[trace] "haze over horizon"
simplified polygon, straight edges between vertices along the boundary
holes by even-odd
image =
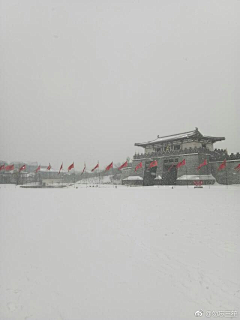
[[[29,0],[18,1],[12,0],[2,0],[0,5],[1,17],[1,28],[0,33],[2,48],[0,52],[1,64],[0,89],[1,87],[0,110],[1,121],[0,138],[0,160],[29,162],[34,161],[46,165],[50,162],[54,168],[58,168],[63,161],[65,168],[74,161],[77,170],[81,170],[85,161],[90,169],[99,161],[102,168],[111,162],[118,163],[144,149],[134,147],[134,143],[152,140],[158,135],[163,136],[192,130],[196,127],[205,135],[224,136],[227,140],[214,144],[216,148],[227,148],[228,152],[240,152],[239,135],[240,103],[240,65],[239,61],[240,49],[240,1],[204,0],[200,2],[191,0],[169,1],[83,1],[77,2],[70,0],[33,2]]]

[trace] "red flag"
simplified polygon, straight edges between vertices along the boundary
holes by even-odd
[[[135,172],[140,168],[142,168],[142,162],[140,162],[135,168]]]
[[[125,167],[127,167],[128,163],[127,161],[121,165],[118,169],[119,170],[120,170]]]
[[[90,171],[93,172],[95,171],[95,169],[99,168],[99,163]]]
[[[63,168],[63,163],[62,163],[59,170],[58,174],[60,174],[60,173]]]
[[[7,171],[11,171],[14,170],[14,165],[9,165],[5,167],[6,172]]]
[[[41,171],[40,170],[40,166],[38,166],[38,167],[35,172]]]
[[[221,170],[226,168],[226,159],[225,159],[218,168],[218,170]]]
[[[23,170],[25,170],[26,166],[25,163],[19,170],[19,172]]]
[[[235,170],[240,171],[240,164],[238,164],[238,166],[234,168]],[[1,171],[1,167],[0,169]]]
[[[49,165],[47,168],[47,170],[50,170],[51,168],[50,162]]]
[[[68,172],[72,169],[74,168],[74,161],[68,168]]]
[[[180,167],[185,165],[186,163],[185,159],[181,162],[179,162],[176,166],[177,169],[180,168]]]
[[[152,161],[149,166],[149,169],[154,167],[158,166],[157,160],[153,161]]]
[[[0,167],[0,171],[5,169],[5,165],[1,165]]]
[[[171,170],[174,166],[175,165],[171,165],[168,170],[170,173]]]
[[[113,169],[113,162],[107,166],[105,170],[105,171],[109,171],[112,167]]]
[[[202,167],[207,165],[207,159],[205,159],[203,163],[200,164],[197,168],[197,170],[200,170]]]

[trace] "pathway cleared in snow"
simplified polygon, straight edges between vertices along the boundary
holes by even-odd
[[[240,232],[239,187],[216,186],[209,188],[198,189],[182,187],[172,189],[168,187],[129,188],[125,187],[91,188],[82,187],[63,189],[24,189],[12,186],[0,186],[0,320],[50,320],[107,319],[116,320],[195,319],[194,313],[198,310],[208,311],[237,310],[240,314]]]

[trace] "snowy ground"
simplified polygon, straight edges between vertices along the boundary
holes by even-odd
[[[84,186],[76,188],[60,189],[23,189],[16,186],[0,186],[0,320],[90,320],[100,319],[119,320],[196,319],[194,313],[198,310],[204,310],[203,320],[206,311],[235,310],[240,314],[240,211],[240,187],[215,186],[199,189],[180,187],[172,189],[168,187],[148,187],[142,188],[116,187],[92,188]]]

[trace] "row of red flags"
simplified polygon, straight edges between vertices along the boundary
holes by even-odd
[[[187,164],[184,158],[183,160],[176,165],[173,165],[169,167],[168,171],[172,171],[170,170],[175,166],[177,169]],[[218,170],[224,170],[222,169],[226,168],[226,158],[220,165],[218,168]],[[150,163],[148,169],[158,166],[157,160],[155,160]],[[205,158],[204,162],[199,165],[196,169],[199,170],[204,166],[206,166],[208,164],[206,159]],[[135,172],[139,169],[143,167],[142,162],[140,162],[135,168]],[[240,171],[240,164],[233,169]]]
[[[150,163],[148,168],[151,169],[149,168],[157,167],[158,165],[158,164],[157,160],[155,160]],[[180,167],[185,165],[186,163],[185,158],[183,161],[179,162],[176,166],[177,169],[180,168]],[[142,168],[142,162],[140,162],[135,168],[135,173],[138,169]],[[169,171],[175,166],[173,165],[167,170]]]
[[[4,170],[9,171],[15,170],[14,169],[14,165],[7,165],[6,168],[4,164],[0,166],[0,171]],[[226,158],[220,165],[217,170],[222,170],[226,168]],[[149,168],[149,169],[158,166],[158,164],[157,160],[155,160],[150,163]],[[186,163],[185,159],[184,159],[176,165],[177,169],[185,165],[186,165]],[[205,158],[204,162],[199,165],[199,166],[195,169],[200,170],[202,167],[207,165],[207,161]],[[117,169],[120,170],[128,166],[128,162],[126,161]],[[113,162],[111,162],[105,169],[105,171],[109,171],[113,166]],[[141,161],[135,168],[135,172],[139,169],[143,167],[143,165]],[[74,169],[74,161],[68,168],[68,172]],[[19,168],[19,172],[25,170],[26,166],[25,164]],[[90,171],[93,172],[98,168],[99,168],[99,163]],[[240,164],[233,169],[240,171]],[[36,172],[40,171],[41,166],[37,166],[39,167],[34,171]],[[59,174],[63,168],[63,164],[62,163],[59,170]],[[82,174],[84,173],[86,169],[86,165],[85,164],[83,169]],[[51,170],[51,165],[47,166],[47,170]],[[175,166],[173,165],[167,170],[169,171]]]
[[[111,162],[105,169],[105,171],[109,171],[112,167],[113,169],[113,162]],[[128,165],[127,161],[121,165],[118,169],[119,170],[120,170]],[[74,161],[68,168],[68,172],[72,169],[74,168]],[[93,172],[98,168],[99,168],[99,163],[90,171]],[[86,165],[85,164],[81,174],[83,174],[84,173],[86,169]],[[63,164],[62,164],[59,170],[59,174],[63,168]],[[47,169],[48,170],[52,169],[51,168],[51,166],[50,163]],[[39,169],[40,171],[40,166],[38,167]]]
[[[14,165],[7,165],[5,168],[5,165],[1,165],[0,167],[0,171],[4,170],[9,171],[15,170],[14,169]],[[26,167],[26,165],[23,165],[19,170],[19,172],[25,169]]]
[[[4,170],[9,171],[15,170],[14,169],[14,165],[9,165],[5,167],[5,165],[1,165],[0,167],[0,171]],[[123,163],[118,169],[119,170],[124,169],[122,168],[127,167],[128,163],[127,161]],[[113,169],[113,162],[112,162],[106,167],[105,171],[109,171],[112,167]],[[68,168],[68,172],[74,169],[74,161]],[[19,168],[19,172],[23,171],[26,167],[25,163],[23,166]],[[99,163],[90,171],[93,172],[98,168],[99,168]],[[63,163],[62,163],[59,170],[59,174],[62,170],[63,168]],[[36,172],[40,171],[41,167],[42,166],[38,166],[38,168],[34,171]],[[52,170],[51,169],[51,165],[49,162],[49,166],[47,168],[48,171]],[[84,173],[86,169],[86,165],[84,165],[84,170],[83,168],[82,174]]]

